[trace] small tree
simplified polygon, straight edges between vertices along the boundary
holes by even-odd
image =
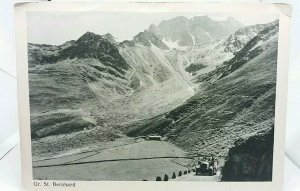
[[[172,179],[175,179],[176,177],[175,171],[174,173],[173,171]]]
[[[164,179],[164,181],[168,181],[169,179],[167,174],[165,174]]]
[[[179,177],[182,176],[182,171],[179,171],[178,177],[179,175]]]
[[[161,181],[161,177],[159,176],[157,176],[156,179],[156,181]]]

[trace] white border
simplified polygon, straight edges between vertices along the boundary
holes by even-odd
[[[16,26],[17,56],[18,96],[21,145],[22,171],[23,189],[35,191],[41,190],[45,191],[50,190],[65,191],[72,190],[97,191],[101,190],[110,191],[124,190],[133,191],[151,191],[156,190],[171,191],[194,191],[198,190],[221,191],[277,191],[282,190],[283,177],[284,144],[286,113],[288,62],[288,55],[290,28],[290,16],[291,9],[288,5],[280,4],[268,4],[248,3],[244,4],[238,3],[231,4],[225,3],[131,3],[97,3],[93,2],[87,3],[78,3],[40,2],[42,3],[20,3],[15,5]],[[227,13],[231,12],[235,13],[260,14],[279,14],[279,37],[277,71],[276,103],[275,114],[274,156],[273,161],[273,178],[272,182],[179,182],[174,181],[170,182],[132,181],[76,181],[76,187],[55,187],[37,187],[33,186],[33,182],[54,182],[52,181],[40,181],[32,180],[32,162],[31,151],[30,128],[29,94],[28,73],[27,45],[26,11],[72,11],[77,12],[84,11],[139,12],[195,12],[216,13],[220,12]],[[73,181],[56,181],[59,182],[75,182]]]

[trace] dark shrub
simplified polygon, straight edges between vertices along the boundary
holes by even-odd
[[[173,171],[172,179],[175,179],[176,177],[175,171],[174,173]]]
[[[178,177],[179,175],[179,177],[182,176],[182,171],[179,171]]]
[[[168,181],[169,179],[167,174],[165,174],[164,179],[164,181]]]

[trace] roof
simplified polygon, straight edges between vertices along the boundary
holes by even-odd
[[[162,136],[156,135],[150,135],[147,137],[160,137]]]
[[[209,165],[209,162],[200,161],[202,165],[203,164]]]

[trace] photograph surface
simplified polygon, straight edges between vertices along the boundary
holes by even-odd
[[[27,12],[27,37],[31,142],[33,179],[38,180],[119,181],[207,181],[211,182],[228,181],[272,181],[274,129],[279,20],[277,14],[264,14],[176,12],[40,12]]]

